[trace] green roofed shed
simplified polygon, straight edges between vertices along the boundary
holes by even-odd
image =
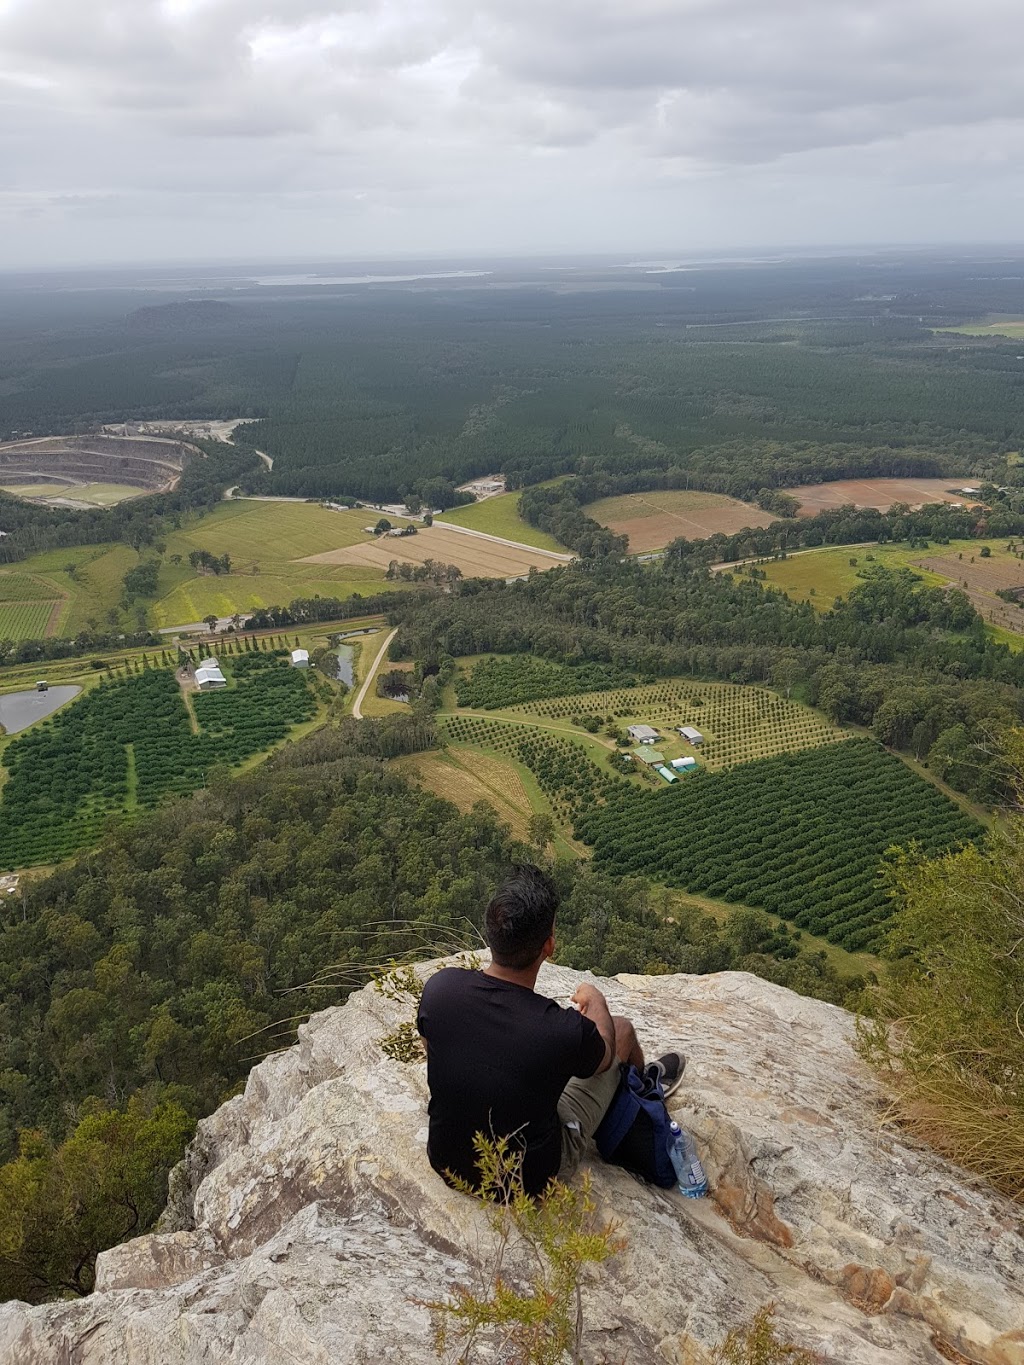
[[[638,761],[650,766],[659,766],[665,762],[664,754],[648,746],[644,746],[632,750],[633,755]]]

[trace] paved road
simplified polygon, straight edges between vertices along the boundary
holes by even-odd
[[[397,628],[390,632],[384,641],[374,661],[372,666],[362,684],[353,704],[352,717],[358,719],[362,719],[362,703],[370,686],[373,681],[391,642],[397,633]]]

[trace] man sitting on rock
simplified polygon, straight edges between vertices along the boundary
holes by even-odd
[[[646,1063],[630,1019],[611,1015],[604,995],[591,983],[580,984],[572,998],[576,1010],[563,1008],[534,990],[541,965],[555,952],[554,920],[559,898],[551,879],[538,867],[517,864],[497,890],[486,911],[485,936],[491,950],[491,964],[482,971],[446,967],[425,984],[417,1024],[426,1042],[430,1096],[428,1153],[432,1168],[451,1183],[453,1177],[479,1188],[474,1136],[511,1137],[522,1150],[522,1182],[527,1195],[538,1196],[555,1176],[565,1179],[575,1171],[618,1088],[621,1063],[631,1063],[642,1071]],[[666,1094],[678,1086],[685,1061],[680,1054],[670,1052],[651,1065]]]

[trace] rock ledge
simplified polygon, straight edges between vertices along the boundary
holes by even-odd
[[[594,1159],[594,1187],[603,1211],[617,1219],[629,1244],[585,1286],[585,1359],[698,1365],[705,1349],[767,1302],[775,1302],[780,1331],[841,1365],[911,1365],[961,1359],[981,1365],[1024,1365],[1024,1245],[1019,1208],[881,1126],[884,1095],[853,1050],[854,1020],[844,1012],[739,972],[708,976],[623,977],[601,982],[616,1012],[629,1014],[651,1053],[677,1046],[688,1054],[686,1082],[672,1100],[673,1112],[699,1139],[716,1197],[697,1202],[645,1187]],[[100,1258],[96,1292],[84,1301],[35,1307],[0,1305],[1,1365],[279,1365],[345,1365],[356,1362],[435,1363],[424,1300],[444,1297],[452,1284],[469,1282],[490,1242],[479,1206],[445,1188],[426,1161],[426,1066],[388,1061],[379,1042],[402,1019],[402,1010],[369,988],[307,1022],[296,1045],[252,1070],[245,1092],[205,1120],[173,1184],[164,1231],[117,1247]],[[537,988],[564,1003],[583,975],[547,965]]]

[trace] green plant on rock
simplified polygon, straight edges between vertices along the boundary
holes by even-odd
[[[584,1174],[578,1189],[554,1179],[538,1201],[524,1192],[521,1175],[522,1155],[506,1137],[490,1139],[478,1133],[475,1140],[480,1181],[479,1192],[458,1181],[460,1192],[482,1199],[495,1240],[492,1254],[480,1270],[478,1287],[456,1286],[449,1300],[427,1302],[433,1320],[435,1349],[439,1358],[465,1365],[497,1354],[517,1365],[562,1365],[581,1362],[583,1323],[581,1281],[585,1266],[604,1263],[624,1247],[614,1224],[598,1219],[589,1176]]]
[[[773,1322],[774,1306],[770,1304],[760,1308],[748,1325],[731,1330],[723,1341],[712,1351],[707,1365],[823,1365],[825,1357],[778,1338]]]

